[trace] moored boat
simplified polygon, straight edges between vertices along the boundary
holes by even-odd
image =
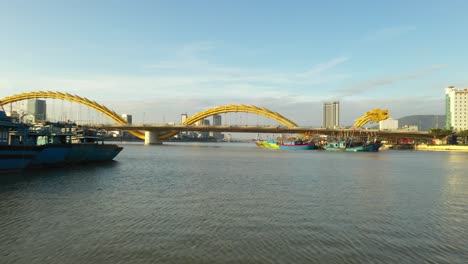
[[[90,129],[79,129],[75,124],[60,122],[62,123],[55,123],[47,122],[45,125],[36,127],[29,135],[32,144],[43,146],[43,151],[36,156],[28,167],[60,166],[61,165],[95,162],[109,161],[115,158],[123,148],[113,144],[104,144],[102,137],[98,136],[97,131]]]
[[[123,148],[113,144],[104,144],[103,139],[96,133],[89,129],[83,130],[79,130],[76,124],[61,122],[54,123],[48,122],[44,124],[38,125],[23,124],[7,116],[3,110],[0,110],[0,172],[18,171],[29,168],[55,166],[91,162],[96,162],[109,161],[115,158]]]
[[[256,140],[255,143],[257,146],[257,147],[264,148],[263,141],[259,140]]]
[[[0,110],[0,172],[18,171],[27,167],[38,154],[42,151],[41,147],[22,145],[22,140],[27,136],[28,127],[15,121],[7,116],[3,110]]]
[[[279,138],[276,142],[272,140],[258,140],[255,142],[258,147],[263,148],[273,149],[290,150],[305,150],[318,149],[318,145],[317,147],[313,142],[307,142],[302,140],[290,141],[283,141],[283,139]]]
[[[275,149],[279,149],[279,147],[276,142],[275,142],[271,140],[259,140],[255,141],[256,146],[262,148]]]
[[[354,143],[350,140],[342,140],[338,141],[334,141],[328,142],[327,143],[323,148],[327,151],[331,151],[352,152],[377,152],[382,145],[383,144],[379,141],[373,142],[356,142]]]
[[[43,149],[39,147],[19,146],[15,146],[1,145],[0,148],[0,172],[6,172],[19,171],[27,167],[32,161]]]
[[[314,143],[310,143],[299,141],[295,141],[293,142],[289,142],[277,143],[277,144],[281,150],[308,150],[317,149],[317,147]]]

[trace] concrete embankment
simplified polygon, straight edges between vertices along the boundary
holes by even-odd
[[[382,150],[413,150],[415,149],[415,145],[413,144],[385,144],[379,149]]]
[[[451,151],[464,152],[468,152],[468,145],[432,145],[420,144],[422,145],[417,145],[415,146],[415,150],[428,151]]]

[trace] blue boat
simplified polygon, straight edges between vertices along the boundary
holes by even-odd
[[[44,125],[35,127],[29,134],[28,138],[33,144],[44,147],[43,151],[36,156],[28,167],[40,167],[57,166],[82,163],[109,161],[115,158],[123,148],[113,144],[104,144],[102,137],[98,135],[98,131],[91,129],[81,128],[72,123],[58,122],[46,122]]]
[[[6,115],[4,111],[0,109],[0,172],[13,171],[19,171],[26,168],[44,167],[75,164],[80,163],[110,161],[116,157],[123,148],[113,144],[105,144],[96,131],[89,129],[85,129],[79,128],[76,124],[61,122],[52,123],[50,122],[40,125],[28,125],[20,123]]]
[[[383,144],[379,141],[373,142],[353,142],[352,139],[344,140],[334,141],[328,142],[323,148],[327,151],[331,151],[352,152],[377,152],[382,145]]]
[[[25,168],[30,165],[33,159],[40,153],[42,149],[40,148],[24,146],[18,146],[0,145],[0,172],[8,172],[19,171]]]
[[[301,141],[290,141],[292,142],[287,142],[277,143],[277,144],[281,150],[311,150],[319,148],[314,144],[315,143],[309,142],[309,143]]]
[[[3,110],[0,110],[0,172],[18,171],[27,167],[38,154],[42,151],[42,147],[33,146],[29,146],[22,144],[22,140],[26,137],[28,130],[27,126],[14,121],[13,119],[7,116]]]

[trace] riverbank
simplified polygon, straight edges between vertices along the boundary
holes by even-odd
[[[451,151],[464,152],[468,152],[468,145],[431,145],[421,144],[419,145],[415,145],[415,150],[428,151]]]

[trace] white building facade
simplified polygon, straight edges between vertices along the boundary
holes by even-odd
[[[382,130],[397,130],[399,125],[399,124],[398,120],[391,118],[389,118],[385,120],[379,122],[379,129]]]
[[[446,129],[452,129],[456,131],[468,130],[468,106],[467,102],[468,96],[468,89],[459,90],[452,86],[445,89],[446,99]]]

